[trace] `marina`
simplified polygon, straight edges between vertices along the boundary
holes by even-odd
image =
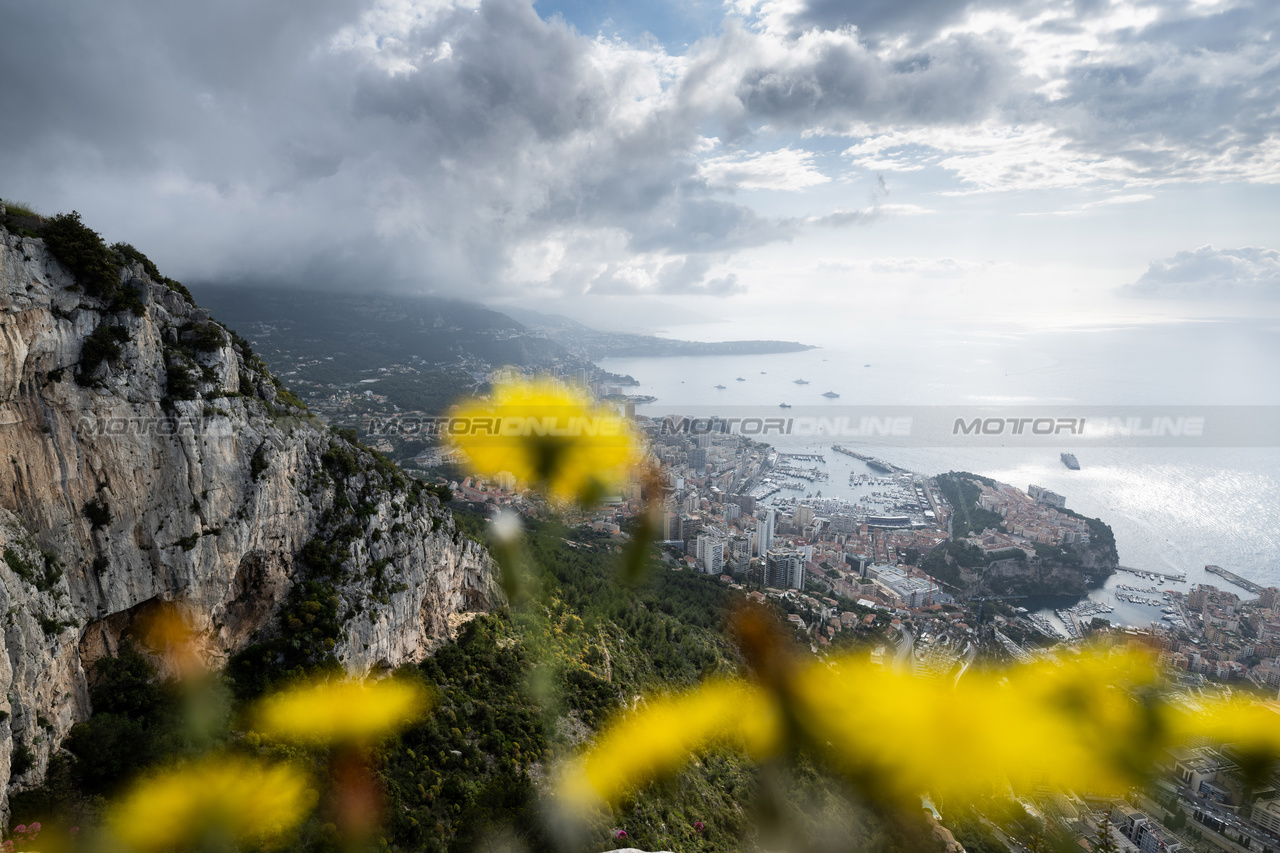
[[[1122,592],[1116,592],[1115,597],[1120,600],[1135,604],[1141,604],[1151,606],[1161,606],[1164,604],[1163,600],[1146,597],[1132,593]]]
[[[1085,624],[1081,621],[1102,614],[1111,614],[1115,608],[1105,603],[1091,600],[1085,600],[1071,607],[1058,609],[1056,613],[1065,627],[1070,639],[1079,639],[1085,635]]]
[[[1121,571],[1137,575],[1143,578],[1155,581],[1162,581],[1160,580],[1172,581],[1181,583],[1186,581],[1186,573],[1169,573],[1152,570],[1140,569],[1120,565],[1116,567],[1117,571]]]

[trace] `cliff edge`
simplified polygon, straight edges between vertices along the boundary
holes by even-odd
[[[349,670],[362,673],[421,660],[463,613],[488,609],[499,599],[492,562],[483,547],[460,533],[436,496],[348,435],[331,432],[280,385],[245,343],[194,303],[187,292],[129,245],[105,246],[74,214],[47,219],[9,215],[0,206],[0,612],[0,780],[8,781],[3,794],[36,784],[67,731],[90,714],[87,684],[93,661],[113,653],[149,609],[170,601],[190,617],[210,665],[221,665],[238,653],[236,677],[252,677],[256,664],[300,655],[331,656]]]

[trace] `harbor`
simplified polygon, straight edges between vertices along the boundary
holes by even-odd
[[[1223,578],[1234,585],[1255,594],[1261,593],[1263,589],[1262,586],[1246,579],[1217,565],[1205,565],[1205,571]]]
[[[1118,565],[1115,570],[1134,574],[1146,579],[1158,581],[1163,580],[1172,581],[1180,583],[1186,582],[1186,572],[1180,573],[1163,572],[1155,570],[1141,569]]]
[[[841,445],[835,444],[830,448],[834,451],[858,459],[873,469],[886,473],[893,473],[910,474],[910,471],[866,454],[851,450]]]

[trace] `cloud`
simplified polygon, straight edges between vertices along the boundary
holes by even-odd
[[[1018,215],[1028,217],[1051,216],[1078,216],[1090,210],[1138,203],[1155,199],[1155,195],[1138,193],[1112,196],[1081,204],[1077,206],[1063,210],[1036,212],[1025,212]]]
[[[906,257],[882,257],[852,262],[842,261],[825,261],[816,265],[815,269],[820,272],[851,273],[889,275],[908,275],[926,278],[953,279],[964,277],[971,273],[989,271],[994,265],[988,262],[972,261],[948,257],[936,258]]]
[[[1122,293],[1133,296],[1202,299],[1218,299],[1267,301],[1280,299],[1280,252],[1266,248],[1248,247],[1236,249],[1220,249],[1207,245],[1194,250],[1180,252],[1169,258],[1152,262],[1147,271],[1137,281],[1120,289]]]
[[[795,191],[826,183],[832,180],[813,166],[813,152],[785,148],[776,151],[751,154],[740,153],[705,159],[700,164],[700,174],[712,187],[734,189],[763,189]]]
[[[561,20],[541,20],[528,0],[469,2],[340,2],[184,7],[134,0],[109,13],[84,0],[63,4],[7,6],[0,14],[0,76],[11,82],[0,93],[7,128],[0,147],[9,174],[24,177],[4,193],[31,197],[45,209],[79,208],[93,226],[145,249],[171,274],[197,278],[276,277],[318,286],[428,289],[477,297],[526,287],[528,279],[590,291],[594,278],[578,274],[591,260],[609,269],[710,266],[697,259],[789,238],[796,226],[721,196],[698,168],[707,141],[672,103],[669,90],[681,64],[656,45],[639,46],[583,37]],[[739,163],[740,178],[813,181],[804,152],[783,150]],[[741,288],[732,279],[654,274],[659,290],[727,293]],[[610,258],[569,238],[555,251],[530,252],[530,244],[585,233],[609,233]]]
[[[1139,203],[1144,201],[1153,200],[1155,196],[1148,194],[1138,193],[1113,196],[1105,198],[1082,205],[1082,209]]]
[[[769,121],[856,140],[845,152],[857,168],[905,172],[932,167],[952,172],[961,183],[956,192],[1017,191],[1109,185],[1148,187],[1175,182],[1235,181],[1280,183],[1280,112],[1275,105],[1280,73],[1273,46],[1280,33],[1280,7],[1271,3],[1119,2],[980,2],[937,5],[933,2],[836,4],[833,0],[778,0],[754,9],[763,31],[754,36],[769,45],[767,68],[743,70],[740,94],[746,109]]]
[[[735,0],[721,30],[675,52],[654,40],[584,35],[560,17],[543,20],[530,0],[290,0],[264,5],[243,0],[197,5],[125,0],[108,8],[88,0],[0,5],[0,104],[4,191],[50,210],[77,208],[108,237],[138,244],[172,274],[198,278],[273,277],[320,286],[435,290],[474,297],[532,291],[563,295],[604,292],[733,293],[743,288],[727,267],[740,252],[792,239],[809,228],[873,224],[877,216],[923,214],[931,209],[909,200],[831,212],[832,149],[843,150],[842,171],[936,173],[954,195],[1072,188],[1107,195],[1078,210],[1138,201],[1154,187],[1174,182],[1280,183],[1279,4],[1257,2],[942,0]],[[824,200],[806,208],[806,191]]]

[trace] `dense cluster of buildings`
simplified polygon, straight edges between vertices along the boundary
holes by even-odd
[[[1026,543],[1049,545],[1076,544],[1088,544],[1091,538],[1087,521],[1058,511],[1065,508],[1065,497],[1032,484],[1026,493],[1011,486],[998,483],[995,487],[983,485],[977,504],[982,508],[1002,516],[1005,529],[1010,536],[1010,544],[1004,547],[1016,547]]]
[[[1161,663],[1173,669],[1219,681],[1248,680],[1262,688],[1279,689],[1280,684],[1280,592],[1274,587],[1263,589],[1258,599],[1242,600],[1237,594],[1200,583],[1186,595],[1171,591],[1168,595],[1187,629],[1159,628],[1153,631],[1151,642],[1159,651]]]

